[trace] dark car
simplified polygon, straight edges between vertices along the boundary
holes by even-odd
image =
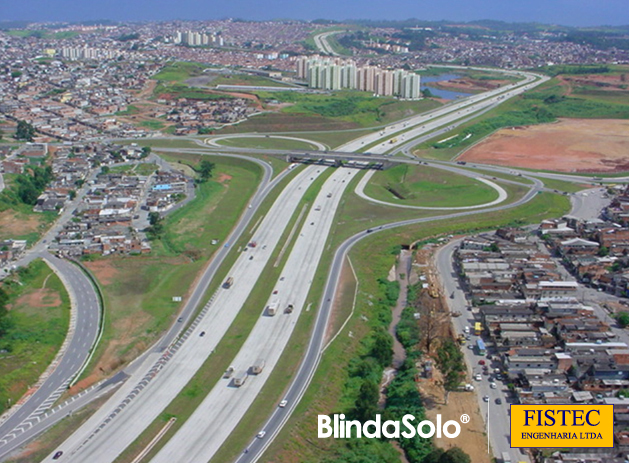
[[[63,455],[63,451],[58,451],[54,454],[53,459],[53,460],[57,460],[58,459]]]
[[[202,337],[205,335],[205,331],[201,331],[199,336]]]
[[[501,398],[496,398],[495,401],[496,404],[501,405],[502,403],[502,402]]]

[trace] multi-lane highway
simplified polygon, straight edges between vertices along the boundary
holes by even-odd
[[[229,436],[255,399],[273,370],[292,334],[300,314],[306,307],[307,297],[333,223],[336,211],[348,182],[359,172],[354,169],[337,169],[326,181],[312,204],[279,279],[273,285],[274,290],[266,304],[259,304],[260,318],[232,363],[236,372],[249,370],[259,358],[265,361],[264,371],[255,375],[250,375],[244,385],[235,388],[232,378],[225,378],[220,381],[184,425],[153,460],[154,463],[166,463],[174,461],[194,463],[209,460]],[[265,307],[279,303],[278,312],[273,317]],[[255,261],[258,252],[257,248],[251,251]],[[285,308],[293,306],[289,314]]]
[[[339,33],[343,31],[333,31],[315,35],[313,38],[316,46],[322,53],[333,56],[339,56],[339,53],[335,52],[333,48],[329,43],[327,39],[331,36]]]
[[[142,389],[136,387],[130,392],[123,388],[119,391],[85,424],[63,444],[64,454],[61,461],[112,462],[144,430],[179,393],[214,350],[244,304],[265,267],[306,190],[324,169],[312,166],[299,173],[280,194],[269,211],[256,229],[252,238],[257,244],[255,254],[242,252],[227,274],[234,279],[230,288],[219,288],[207,306],[207,313],[183,336],[184,340],[176,350],[171,347],[161,354],[164,361],[158,370],[143,385],[141,380]]]

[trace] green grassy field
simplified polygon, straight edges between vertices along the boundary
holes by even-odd
[[[53,360],[65,338],[68,329],[70,316],[70,300],[65,288],[59,279],[42,260],[37,260],[19,272],[16,278],[9,277],[2,282],[2,287],[10,296],[10,327],[5,335],[0,338],[0,414],[6,409],[8,404],[15,404],[31,385],[35,384],[39,377]]]
[[[290,87],[290,85],[277,81],[261,76],[238,73],[229,75],[215,74],[217,76],[210,81],[207,86],[228,85],[256,86],[277,87]],[[213,74],[207,73],[209,77]]]
[[[434,207],[455,207],[475,205],[490,202],[498,198],[498,193],[490,187],[480,182],[464,176],[460,176],[444,170],[422,166],[403,164],[384,171],[380,171],[375,174],[365,188],[365,193],[372,198],[397,204]]]
[[[159,130],[163,128],[164,128],[165,124],[161,121],[157,120],[143,120],[138,124],[142,127],[152,130]]]
[[[586,183],[575,183],[553,179],[549,179],[541,177],[540,179],[548,189],[549,188],[556,190],[560,192],[565,192],[572,193],[591,187],[591,185]]]
[[[293,150],[312,150],[316,149],[316,146],[310,143],[304,141],[284,139],[280,138],[259,136],[261,137],[253,137],[231,138],[218,140],[217,143],[224,146],[249,148],[264,149]]]
[[[176,62],[166,66],[151,78],[161,82],[182,82],[192,77],[198,76],[203,74],[203,70],[208,67],[199,63],[183,62]]]

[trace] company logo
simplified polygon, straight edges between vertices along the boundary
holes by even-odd
[[[418,435],[424,438],[430,438],[436,435],[437,439],[443,437],[454,438],[460,434],[461,428],[457,421],[449,420],[442,424],[442,418],[439,413],[436,418],[437,424],[427,420],[416,423],[416,418],[409,414],[403,416],[401,421],[389,420],[382,422],[381,415],[377,414],[374,420],[368,420],[363,423],[357,420],[345,420],[345,414],[335,414],[331,417],[326,415],[318,415],[318,438],[348,438],[352,437],[381,438],[401,438],[399,437],[412,438]],[[466,415],[462,415],[462,422],[466,423],[465,419]]]
[[[613,447],[613,405],[511,405],[511,447]]]

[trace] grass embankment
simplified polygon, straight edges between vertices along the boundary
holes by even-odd
[[[34,187],[33,176],[27,173],[23,174],[5,174],[3,176],[5,188],[0,194],[0,240],[12,239],[17,240],[26,240],[28,245],[33,244],[46,232],[53,221],[57,218],[58,214],[52,211],[42,212],[33,212],[33,205],[37,197],[43,190],[48,180],[38,180]],[[25,203],[25,198],[33,204]]]
[[[360,282],[355,313],[341,335],[327,350],[308,390],[287,424],[264,456],[264,461],[298,461],[306,463],[324,461],[349,461],[359,455],[366,459],[360,461],[399,461],[399,455],[395,455],[389,443],[375,440],[347,441],[330,439],[326,440],[316,440],[317,414],[351,413],[351,407],[359,395],[362,384],[352,374],[365,359],[365,353],[369,351],[369,341],[362,342],[378,330],[378,319],[390,315],[381,311],[380,303],[385,297],[386,287],[379,282],[392,266],[400,244],[407,244],[433,236],[454,233],[467,233],[512,224],[519,225],[561,215],[570,209],[568,201],[565,197],[543,193],[527,204],[507,211],[487,213],[440,222],[416,225],[376,234],[356,245],[350,254]]]
[[[209,86],[228,85],[251,86],[274,87],[292,87],[285,83],[261,76],[245,74],[243,73],[236,73],[227,75],[223,74],[219,74],[205,73],[212,78],[208,85]]]
[[[345,90],[327,93],[313,94],[305,94],[294,92],[254,92],[267,105],[272,102],[288,104],[277,113],[267,113],[255,116],[242,123],[222,129],[219,133],[262,132],[287,132],[334,131],[381,126],[438,107],[440,103],[427,99],[416,101],[400,101],[392,98],[378,97],[362,92]],[[338,144],[348,141],[360,135],[351,133],[350,138],[343,138]],[[322,141],[333,147],[335,143]],[[324,141],[328,134],[323,134]]]
[[[574,183],[560,180],[550,179],[540,177],[540,179],[544,184],[548,188],[562,192],[572,193],[580,191],[584,189],[592,187],[592,185],[585,182],[583,183]]]
[[[152,78],[160,82],[170,82],[168,83],[182,82],[192,77],[196,77],[202,75],[207,66],[198,63],[186,62],[175,62],[166,66],[153,76]]]
[[[6,328],[6,333],[0,335],[0,414],[5,411],[7,405],[16,403],[38,379],[55,357],[67,333],[70,315],[70,299],[61,281],[43,261],[37,260],[5,279],[0,286],[8,295],[8,305],[9,313],[3,321],[0,333]]]
[[[482,204],[490,202],[498,198],[498,193],[492,188],[479,181],[447,171],[440,169],[416,165],[402,164],[386,170],[377,172],[365,188],[365,193],[372,198],[397,204],[420,206],[441,207],[456,207]]]
[[[175,211],[164,219],[164,230],[161,239],[152,242],[152,251],[150,255],[100,258],[85,264],[95,275],[100,284],[104,296],[106,311],[104,333],[92,363],[92,379],[96,380],[110,373],[133,358],[157,338],[172,321],[182,304],[171,300],[173,296],[186,296],[188,289],[209,258],[224,241],[239,217],[247,202],[257,186],[261,177],[261,170],[257,165],[244,161],[221,157],[213,157],[211,161],[216,164],[212,180],[198,185],[195,199],[182,208]],[[201,155],[186,155],[183,159],[187,162],[197,163]],[[217,239],[220,244],[212,246],[211,239]]]
[[[530,125],[552,122],[562,117],[569,118],[617,118],[624,119],[629,118],[629,92],[621,91],[610,91],[605,94],[599,89],[590,89],[581,87],[573,88],[554,78],[533,90],[511,99],[476,119],[459,127],[452,132],[441,136],[434,140],[416,146],[415,154],[421,157],[445,160],[453,159],[462,151],[500,128]]]
[[[333,171],[330,170],[319,177],[308,190],[290,221],[260,278],[234,321],[221,341],[220,346],[212,356],[207,359],[203,366],[185,387],[182,392],[164,411],[160,416],[117,461],[126,461],[146,446],[168,419],[177,416],[177,423],[172,426],[162,442],[151,452],[150,456],[155,455],[161,447],[180,428],[196,409],[222,375],[226,368],[230,365],[259,318],[261,309],[261,301],[267,300],[275,283],[279,277],[297,236],[293,236],[278,266],[274,265],[304,205],[312,204],[322,184]],[[237,435],[249,439],[251,430],[260,425],[260,420],[264,419],[266,412],[278,389],[284,389],[293,372],[282,368],[279,378],[274,373],[268,381],[261,393],[262,400],[257,400],[252,409],[258,407],[259,411],[243,420],[245,430],[240,433],[240,426]],[[226,261],[216,279],[214,286],[223,281],[229,269],[239,255],[234,253]],[[240,242],[232,246],[237,249],[246,244],[251,238],[250,232],[244,234]],[[295,363],[299,360],[299,351],[288,349]],[[265,209],[270,207],[276,198],[271,196],[265,203]],[[307,332],[303,332],[298,336],[304,343],[307,338]],[[297,226],[301,228],[306,218],[305,214]],[[215,290],[211,287],[207,294],[207,298]],[[218,461],[228,461],[217,456]],[[258,221],[254,218],[252,226]],[[275,190],[277,195],[281,188]]]
[[[238,138],[236,137],[217,140],[217,144],[225,146],[260,149],[296,150],[314,150],[318,148],[315,145],[304,141],[271,137],[258,136],[260,137],[244,137]]]

